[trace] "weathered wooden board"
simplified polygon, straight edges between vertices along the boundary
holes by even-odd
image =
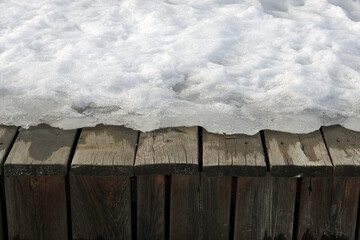
[[[243,239],[252,240],[265,239],[292,239],[293,235],[293,229],[297,179],[293,178],[281,178],[270,176],[269,174],[265,177],[260,178],[246,177],[238,177],[237,182],[237,190],[235,212],[235,220],[234,239],[242,240]]]
[[[9,152],[13,141],[17,133],[17,129],[19,128],[12,126],[4,126],[0,125],[0,174],[2,174],[3,166],[5,159],[5,158]]]
[[[5,174],[5,185],[7,209],[7,215],[9,234],[9,239],[68,239],[68,233],[66,187],[65,175],[67,175],[67,168],[76,135],[76,130],[66,131],[41,125],[27,130],[21,130],[5,162],[4,170]]]
[[[198,172],[198,160],[199,156],[198,143],[198,127],[177,127],[175,128],[167,128],[145,133],[140,133],[138,148],[135,161],[135,174],[138,175],[167,174],[189,174]]]
[[[157,240],[165,239],[165,175],[153,175],[151,176],[138,176],[137,179],[137,238],[140,239],[159,239]]]
[[[131,130],[124,127],[99,125],[93,128],[84,128],[81,133],[75,153],[71,166],[71,172],[78,175],[97,176],[133,176],[134,174],[133,166],[138,135],[138,131]]]
[[[99,125],[93,128],[84,128],[80,136],[71,166],[70,175],[70,184],[72,227],[72,237],[75,239],[131,239],[132,235],[131,200],[131,189],[130,176],[134,176],[134,171],[133,166],[138,135],[138,132],[133,130],[122,127]]]
[[[322,129],[325,141],[329,151],[334,167],[334,176],[360,176],[360,133],[349,130],[339,126],[332,126],[330,127],[323,127]]]
[[[67,210],[66,201],[65,176],[12,176],[6,175],[5,178],[6,200],[7,208],[8,233],[9,239],[57,239],[61,240],[68,239],[68,233]]]
[[[171,175],[171,182],[170,217],[170,239],[229,239],[230,225],[231,186],[232,181],[231,177],[210,177],[198,175]]]
[[[210,133],[203,129],[203,172],[208,175],[244,176],[265,176],[267,170],[263,148],[260,133],[250,136],[241,134],[237,135],[223,135]]]
[[[18,128],[13,126],[4,126],[0,125],[0,175],[2,175],[3,170],[3,166],[5,159],[9,152],[13,142],[16,136]],[[4,191],[4,183],[2,177],[0,180],[0,239],[5,239],[6,235],[4,231],[5,229],[6,231],[6,227],[4,224],[6,221],[2,218],[5,216],[4,213],[6,211],[5,206],[5,196],[3,195]]]
[[[343,239],[350,240],[355,239],[356,225],[358,209],[359,193],[360,182],[358,178],[346,178],[331,177],[327,178],[306,178],[302,179],[301,185],[299,207],[298,217],[297,236],[297,240],[308,239]]]
[[[5,163],[4,168],[5,174],[12,175],[26,175],[31,176],[54,175],[65,176],[69,170],[67,170],[70,154],[75,140],[76,130],[62,130],[44,125],[40,125],[36,127],[32,127],[27,130],[21,129]]]
[[[333,167],[327,150],[320,131],[316,131],[308,134],[294,134],[264,130],[265,139],[270,165],[270,171],[273,176],[288,177],[301,177],[324,176],[331,176]]]
[[[130,178],[126,177],[108,177],[82,176],[70,176],[72,228],[72,239],[132,239],[131,228],[131,201]]]

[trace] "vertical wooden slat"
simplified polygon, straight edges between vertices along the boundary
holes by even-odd
[[[72,233],[73,239],[131,239],[131,218],[130,179],[127,177],[112,177],[78,176],[71,176],[71,193]]]
[[[260,178],[242,177],[238,177],[235,213],[235,226],[234,239],[246,239],[250,240],[261,239],[292,239],[293,235],[294,210],[295,206],[296,186],[296,178],[279,178],[268,175],[265,177]]]
[[[60,240],[68,238],[67,225],[67,208],[66,203],[65,180],[65,176],[5,176],[5,185],[7,201],[8,232],[10,239],[58,239]]]
[[[307,239],[346,239],[350,240],[355,239],[355,233],[358,208],[360,182],[358,178],[349,178],[332,177],[328,178],[303,178],[301,185],[299,208],[298,234],[297,238],[298,240]]]
[[[170,239],[229,239],[230,225],[231,184],[232,182],[232,177],[210,177],[199,174],[194,176],[186,175],[172,175],[171,182],[170,217]]]
[[[4,205],[5,207],[4,184],[2,175],[3,173],[3,167],[5,160],[6,157],[10,150],[12,142],[13,142],[16,135],[17,131],[18,128],[13,126],[4,126],[0,125],[0,177],[1,175],[0,184],[0,240],[5,239],[6,235],[5,231],[7,230],[6,227],[7,229],[5,218],[4,220],[5,216],[6,209],[3,209]]]
[[[170,213],[170,239],[173,240],[180,239],[178,240],[187,239],[203,239],[201,228],[202,222],[201,223],[200,202],[200,175],[172,175],[171,178]]]
[[[190,174],[197,173],[198,169],[198,127],[176,127],[172,128],[161,129],[146,133],[140,133],[138,148],[135,161],[135,173],[137,177],[137,235],[139,239],[165,239],[165,217],[165,174]]]
[[[5,184],[7,211],[8,229],[9,239],[68,239],[68,233],[66,187],[66,181],[67,167],[73,145],[75,141],[76,130],[66,131],[42,125],[37,127],[33,127],[28,130],[21,130],[5,163]]]
[[[154,175],[152,176],[138,176],[137,179],[137,239],[165,239],[165,175]]]
[[[99,125],[93,128],[84,128],[81,133],[71,166],[70,175],[71,212],[72,222],[72,239],[132,239],[131,182],[130,177],[133,176],[133,165],[137,140],[138,132],[124,127]]]

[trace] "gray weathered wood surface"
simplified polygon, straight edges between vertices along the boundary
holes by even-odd
[[[243,135],[244,134],[234,135],[223,135],[210,133],[203,129],[203,172],[208,175],[244,176],[265,176],[267,170],[263,148],[261,140],[260,133],[253,136]]]
[[[165,174],[189,174],[198,172],[199,168],[198,163],[199,154],[198,143],[198,127],[178,127],[176,128],[167,128],[145,133],[140,133],[138,148],[135,161],[135,174],[138,175]]]
[[[260,178],[246,177],[237,177],[237,190],[235,212],[235,220],[234,239],[242,240],[243,239],[251,240],[266,239],[292,239],[293,235],[293,227],[297,179],[293,178],[281,178],[270,176],[269,174],[265,177]]]
[[[355,236],[358,210],[359,192],[360,183],[359,178],[348,178],[331,177],[327,178],[306,178],[302,179],[301,183],[298,218],[297,233],[297,240],[308,239],[347,239],[351,240],[355,239]]]
[[[266,147],[268,154],[271,174],[275,176],[290,177],[300,177],[323,176],[331,176],[333,167],[327,150],[320,131],[316,131],[308,134],[293,134],[267,130],[264,131]]]
[[[12,175],[29,175],[33,176],[50,175],[66,175],[68,171],[67,168],[71,151],[75,140],[76,130],[62,130],[44,125],[41,125],[36,127],[31,127],[27,130],[21,129],[11,150],[8,157],[5,162],[4,168],[5,174]]]
[[[79,139],[71,166],[71,174],[94,176],[133,176],[134,174],[133,165],[134,163],[138,132],[124,127],[116,126],[109,126],[99,125],[93,128],[84,128],[81,133]]]
[[[17,131],[18,128],[13,126],[4,126],[0,125],[0,174],[2,174],[2,170],[5,159],[10,150],[11,145],[16,135]]]
[[[329,151],[334,167],[334,176],[360,176],[360,133],[349,130],[339,126],[331,126],[329,127],[323,127],[322,129],[325,141]]]

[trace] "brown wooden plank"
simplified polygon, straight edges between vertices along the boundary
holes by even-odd
[[[358,209],[359,193],[359,189],[360,183],[359,178],[346,178],[330,177],[328,178],[306,178],[302,179],[301,185],[299,207],[299,217],[297,229],[298,229],[297,239],[349,239],[347,240],[355,239],[355,233]]]
[[[131,239],[131,211],[130,178],[126,177],[112,177],[78,176],[70,176],[71,183],[70,185],[72,228],[72,239]]]
[[[170,239],[229,239],[230,223],[230,213],[231,187],[232,181],[231,177],[210,177],[198,175],[171,175],[171,182],[170,217]]]
[[[138,148],[135,161],[135,174],[138,175],[165,174],[189,174],[198,172],[198,127],[177,127],[175,128],[167,128],[145,133],[140,133]]]
[[[151,176],[138,176],[137,179],[137,239],[165,239],[165,175],[153,175]]]
[[[93,128],[84,128],[81,133],[79,140],[71,166],[71,172],[78,175],[97,176],[133,176],[134,174],[133,166],[138,135],[138,131],[136,131],[119,126],[109,126],[99,125]]]
[[[265,176],[267,170],[263,148],[260,133],[250,136],[242,134],[232,135],[223,135],[210,133],[203,129],[203,172],[208,175],[246,176]]]
[[[210,177],[202,175],[201,179],[200,196],[200,209],[202,225],[202,231],[203,239],[210,239],[219,240],[224,239],[228,240],[230,232],[230,217],[231,197],[232,181],[232,177],[222,176],[214,177]]]
[[[9,239],[60,239],[58,240],[68,239],[68,233],[67,214],[66,201],[65,176],[12,176],[6,175],[5,178],[8,230]]]
[[[329,151],[334,167],[334,176],[360,176],[360,132],[352,131],[336,125],[337,126],[323,127],[322,129],[325,141]]]
[[[5,159],[10,150],[11,145],[16,135],[17,131],[18,128],[13,126],[4,126],[0,125],[0,174],[2,174],[3,166]]]
[[[296,178],[285,178],[273,177],[268,174],[266,177],[259,178],[245,177],[237,177],[237,190],[235,212],[235,220],[234,239],[245,239],[249,240],[268,239],[292,239],[293,235],[294,210],[295,206],[296,188]]]
[[[14,126],[4,126],[0,125],[0,175],[2,175],[3,167],[3,165],[5,161],[5,159],[9,152],[12,144],[17,133],[18,128]],[[5,239],[5,235],[4,231],[6,228],[5,222],[3,218],[4,216],[3,212],[7,210],[4,208],[5,204],[4,187],[3,178],[1,178],[0,181],[0,239]]]
[[[4,170],[5,174],[5,186],[9,235],[9,239],[67,239],[68,237],[66,186],[65,176],[67,173],[67,167],[73,145],[75,141],[76,130],[66,131],[41,125],[27,130],[22,129],[19,134],[5,162]]]
[[[68,170],[67,169],[71,150],[75,140],[76,130],[63,130],[50,127],[46,125],[40,125],[36,127],[32,127],[27,130],[21,129],[5,163],[4,168],[5,174],[12,175],[27,175],[31,176],[52,175],[66,175]]]
[[[327,150],[320,131],[316,131],[308,134],[293,134],[266,130],[264,133],[266,146],[268,154],[270,166],[270,171],[273,176],[288,177],[301,177],[324,176],[331,176],[333,167]]]

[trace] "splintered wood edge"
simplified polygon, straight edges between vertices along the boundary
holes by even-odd
[[[6,175],[21,176],[64,176],[68,174],[68,166],[71,160],[70,160],[72,149],[76,146],[74,146],[76,138],[76,130],[62,130],[58,128],[54,128],[47,125],[42,124],[28,129],[20,129],[19,135],[15,141],[7,159],[5,160],[4,167],[4,172]],[[61,161],[56,162],[52,163],[48,161],[41,162],[34,158],[32,158],[36,156],[30,156],[31,154],[27,151],[25,156],[20,155],[20,159],[26,159],[29,157],[35,161],[35,162],[24,163],[20,160],[16,160],[17,151],[25,150],[21,148],[23,145],[26,146],[30,143],[30,147],[33,143],[31,137],[31,131],[43,131],[56,131],[63,132],[66,137],[67,137],[68,143],[59,144],[59,147],[55,144],[54,148],[52,152],[48,152],[49,156],[47,160],[51,158],[52,154],[60,150],[65,152],[61,152],[59,156],[64,155]],[[37,149],[36,154],[42,155],[42,149],[47,149],[46,146],[37,146],[36,149]],[[35,140],[39,139],[38,135],[35,139]],[[59,139],[64,139],[60,137]],[[40,133],[40,135],[44,133]]]
[[[360,176],[360,133],[344,128],[339,125],[335,125],[331,126],[323,127],[321,129],[331,158],[334,166],[334,176],[342,177],[356,177]],[[348,160],[348,158],[352,160]],[[346,162],[345,164],[344,159]],[[357,161],[357,163],[354,162]]]
[[[0,175],[2,174],[3,170],[3,166],[5,162],[6,158],[10,151],[12,146],[12,144],[15,140],[16,135],[18,130],[18,127],[12,126],[6,126],[0,125],[0,131],[2,134],[0,140]]]
[[[123,126],[104,125],[100,124],[95,127],[84,128],[80,136],[78,144],[75,151],[73,160],[71,164],[70,175],[102,176],[123,176],[130,177],[134,176],[134,167],[133,165],[135,160],[137,141],[139,133],[138,131],[127,128]],[[127,158],[124,164],[115,163],[111,164],[97,164],[97,162],[92,163],[86,162],[87,163],[82,163],[81,159],[84,158],[82,151],[84,146],[86,146],[86,137],[82,135],[91,134],[92,132],[97,133],[101,133],[107,135],[115,141],[124,143],[124,139],[128,143],[131,149],[132,155]],[[94,153],[95,152],[102,149],[94,149]],[[117,135],[113,135],[114,132],[118,133]],[[124,157],[122,154],[120,157]],[[113,151],[114,149],[108,150]]]
[[[319,143],[324,145],[324,151],[326,151],[326,155],[328,158],[323,161],[328,161],[327,165],[310,165],[313,163],[309,160],[309,164],[297,165],[294,164],[290,165],[285,162],[282,164],[280,160],[273,161],[276,159],[282,159],[286,162],[286,156],[282,153],[280,147],[276,153],[271,152],[270,143],[270,138],[275,140],[276,134],[284,134],[302,137],[306,136],[307,134],[295,134],[283,132],[274,131],[270,130],[264,130],[265,140],[265,146],[267,150],[269,160],[270,170],[271,175],[278,177],[325,177],[332,176],[334,167],[331,162],[331,159],[327,150],[326,145],[324,141],[321,136],[321,132],[319,130],[308,134],[316,134],[314,133],[319,132],[321,138],[319,138],[320,142]],[[278,146],[278,141],[276,140],[277,144]],[[303,154],[308,157],[305,153]]]
[[[190,175],[199,173],[199,153],[200,149],[198,148],[199,144],[198,131],[198,127],[170,127],[168,128],[160,129],[147,133],[140,133],[137,152],[135,158],[134,167],[134,171],[136,176],[147,175],[151,175],[162,174],[166,175],[177,174]],[[142,134],[148,137],[147,135],[161,131],[178,132],[179,134],[183,133],[184,128],[186,130],[193,131],[197,140],[195,145],[196,150],[194,156],[196,156],[196,162],[192,162],[186,163],[185,162],[179,163],[172,163],[168,162],[162,163],[153,163],[143,164],[142,161],[137,161],[139,158],[139,152],[142,150],[141,147],[142,142],[141,141]]]
[[[245,176],[262,177],[266,175],[267,169],[264,150],[261,139],[260,132],[254,135],[235,134],[229,135],[225,135],[210,133],[203,129],[203,144],[202,142],[203,149],[203,164],[202,168],[205,175],[210,176]],[[206,140],[208,138],[215,139],[219,141],[223,140],[222,138],[228,139],[243,138],[244,144],[248,144],[246,148],[252,148],[256,151],[251,152],[244,151],[243,156],[246,162],[247,156],[250,155],[260,157],[258,160],[260,164],[258,165],[247,165],[247,163],[241,165],[238,163],[229,162],[227,158],[222,161],[218,158],[216,160],[208,161],[207,158],[214,155],[213,149],[209,149]],[[224,153],[227,154],[227,149],[224,148]],[[257,141],[257,143],[253,142]],[[257,154],[253,153],[257,152]]]

